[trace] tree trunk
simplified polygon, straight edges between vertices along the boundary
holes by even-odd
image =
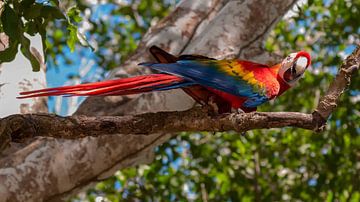
[[[0,201],[62,201],[81,190],[114,174],[118,169],[150,162],[153,160],[153,148],[168,140],[173,134],[158,134],[129,136],[119,134],[97,137],[88,137],[74,140],[46,138],[35,138],[25,147],[12,153],[14,147],[7,150],[4,157],[0,161]],[[136,66],[140,62],[152,60],[147,50],[151,45],[157,45],[175,54],[186,53],[195,53],[217,58],[238,57],[263,62],[270,62],[275,59],[263,51],[262,45],[271,29],[294,4],[297,0],[240,0],[236,1],[226,0],[214,0],[210,1],[198,0],[183,0],[170,15],[148,30],[135,53],[123,65],[112,72],[111,78],[148,73],[151,70]],[[140,95],[117,97],[99,97],[89,98],[81,105],[76,114],[97,116],[106,115],[126,115],[162,111],[180,111],[188,109],[194,106],[194,101],[179,89],[173,91]]]

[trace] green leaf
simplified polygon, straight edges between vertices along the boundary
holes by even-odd
[[[47,58],[46,55],[47,45],[46,40],[47,42],[46,37],[46,32],[45,25],[41,26],[39,28],[39,33],[41,37],[43,49],[44,61],[45,63]]]
[[[18,51],[18,47],[19,43],[17,40],[12,40],[10,37],[9,43],[9,47],[3,51],[0,51],[0,63],[6,62],[10,62],[10,61],[14,60],[15,57]]]
[[[78,23],[82,21],[82,17],[80,15],[80,10],[75,6],[73,7],[72,7],[68,10],[67,15],[69,18],[70,22],[73,22],[71,21]]]
[[[13,9],[7,4],[6,4],[3,12],[1,16],[1,20],[3,27],[3,31],[11,38],[19,39],[21,31],[19,25],[21,22],[19,17]]]
[[[43,6],[41,10],[41,16],[45,18],[47,19],[45,20],[65,19],[66,19],[65,15],[62,12],[58,7],[48,6]]]
[[[56,41],[60,41],[64,36],[64,34],[62,30],[60,29],[58,29],[54,31],[53,36]]]
[[[77,36],[77,27],[71,24],[70,24],[68,28],[67,28],[69,31],[69,35],[67,39],[67,44],[69,47],[72,53],[75,49],[75,46],[78,41],[79,43],[79,40]]]
[[[51,4],[57,7],[59,7],[59,1],[57,0],[50,0]]]
[[[40,69],[40,64],[36,57],[34,56],[30,50],[30,40],[26,37],[23,35],[21,38],[21,45],[20,49],[24,56],[28,59],[29,59],[32,66],[33,71],[39,71]]]
[[[25,9],[23,14],[24,18],[28,20],[37,18],[38,17],[41,15],[41,12],[44,6],[40,4],[33,4],[29,6],[29,7]]]
[[[20,3],[23,8],[27,8],[31,5],[35,3],[35,0],[22,0],[21,3]]]
[[[28,21],[25,25],[25,29],[26,33],[27,33],[32,36],[33,36],[37,35],[35,34],[38,33],[38,29],[36,23],[33,21]]]

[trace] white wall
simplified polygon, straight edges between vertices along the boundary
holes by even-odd
[[[31,63],[24,57],[20,51],[17,55],[15,60],[9,63],[3,63],[0,67],[0,117],[2,117],[17,113],[30,113],[36,111],[35,108],[38,104],[39,99],[16,99],[18,93],[22,91],[42,88],[46,86],[45,71],[36,72],[32,72]],[[42,55],[42,50],[41,37],[38,35],[34,37],[31,37],[31,46],[35,47]]]

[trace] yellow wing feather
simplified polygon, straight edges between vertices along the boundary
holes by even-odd
[[[237,60],[223,60],[218,62],[220,69],[230,75],[235,77],[239,77],[243,80],[247,82],[253,86],[255,86],[261,89],[265,87],[265,84],[256,80],[253,72],[245,69],[241,64],[239,64]]]

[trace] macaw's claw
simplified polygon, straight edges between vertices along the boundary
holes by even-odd
[[[234,113],[238,114],[247,113],[245,111],[240,108],[235,109],[233,108],[232,107],[231,112]]]
[[[214,112],[216,113],[214,114],[219,114],[219,108],[216,102],[214,97],[213,96],[209,98],[208,105],[212,110]]]

